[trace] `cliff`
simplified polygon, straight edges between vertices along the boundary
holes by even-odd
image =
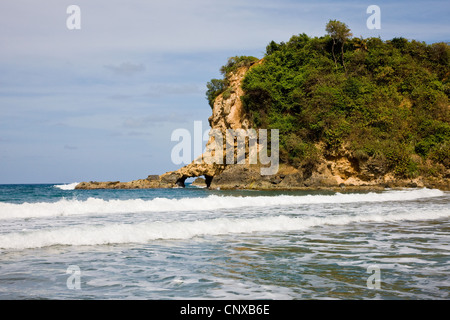
[[[205,177],[205,186],[216,189],[297,189],[301,190],[314,189],[381,189],[387,187],[419,187],[438,188],[448,190],[450,189],[448,178],[426,178],[421,176],[410,179],[398,179],[391,173],[387,172],[382,163],[377,163],[376,159],[372,158],[362,162],[357,162],[349,151],[344,148],[338,156],[325,157],[324,144],[317,144],[320,156],[317,166],[312,170],[301,168],[285,163],[281,163],[278,172],[273,175],[260,175],[261,164],[236,164],[232,165],[222,164],[209,164],[204,161],[209,155],[203,155],[191,163],[177,170],[160,175],[151,175],[146,178],[128,182],[83,182],[76,186],[76,189],[127,189],[184,187],[184,181],[190,177]],[[243,95],[242,82],[249,68],[244,66],[229,75],[229,84],[233,89],[231,95],[225,99],[221,93],[215,100],[209,122],[212,130],[217,129],[225,135],[227,129],[251,129],[251,124],[248,113],[244,109],[241,99]],[[215,139],[211,138],[207,143],[206,150],[211,149]]]
[[[341,60],[332,55],[331,37],[310,38],[304,34],[292,37],[288,43],[270,43],[265,58],[257,61],[248,57],[234,57],[221,69],[225,79],[215,81],[207,94],[212,108],[210,137],[206,145],[206,153],[191,163],[177,170],[130,182],[83,182],[76,189],[119,188],[169,188],[183,186],[186,178],[205,176],[205,185],[211,188],[232,189],[379,189],[390,187],[424,187],[450,190],[450,130],[448,94],[450,67],[450,47],[445,44],[428,45],[399,38],[384,42],[377,38],[348,40],[343,46]],[[248,129],[280,129],[280,163],[276,173],[263,176],[260,162],[250,164],[247,146],[245,164],[229,164],[225,159],[226,141],[216,141],[214,133],[220,132],[224,138],[228,130]],[[220,148],[223,152],[221,161],[210,161]],[[238,144],[235,140],[232,146],[234,156],[238,155]],[[259,142],[255,146],[259,153],[263,147]]]

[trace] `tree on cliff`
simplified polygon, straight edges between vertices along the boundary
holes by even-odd
[[[332,39],[333,43],[332,50],[333,58],[337,69],[337,63],[335,53],[334,51],[336,43],[340,45],[341,53],[341,59],[344,69],[346,69],[344,59],[344,45],[347,40],[352,36],[351,30],[347,26],[346,24],[336,20],[330,20],[326,26],[326,30]]]
[[[212,79],[211,81],[207,83],[207,86],[206,97],[212,109],[214,102],[214,101],[218,95],[219,95],[226,89],[227,85],[227,81],[224,79]]]
[[[224,93],[224,95],[228,92],[227,89],[230,90],[229,87],[228,76],[239,68],[242,67],[249,67],[260,60],[256,57],[250,56],[235,56],[229,58],[226,64],[220,68],[220,71],[224,77],[223,79],[213,79],[207,83],[206,97],[212,109],[215,100],[220,94]]]

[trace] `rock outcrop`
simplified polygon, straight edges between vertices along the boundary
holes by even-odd
[[[240,98],[243,94],[241,83],[249,67],[241,67],[228,76],[229,88],[230,95],[225,97],[222,93],[215,99],[212,111],[212,115],[208,118],[211,130],[219,131],[225,138],[227,129],[243,129],[245,130],[250,128],[250,122],[247,115],[244,111],[242,103]],[[216,145],[214,137],[210,134],[210,138],[206,145],[207,152],[196,159],[190,164],[181,168],[176,171],[166,173],[161,176],[161,181],[174,180],[176,185],[180,186],[184,186],[184,181],[190,177],[195,177],[204,176],[206,184],[209,187],[214,177],[218,176],[226,169],[227,165],[225,165],[226,161],[222,159],[221,164],[214,163],[214,161],[208,161],[213,153],[218,148],[226,149],[224,140],[222,146]]]
[[[97,181],[85,182],[79,183],[74,189],[138,189],[155,188],[170,187],[173,185],[170,183],[163,183],[158,175],[150,175],[145,179],[141,179],[128,182],[113,181],[105,182],[95,182]]]
[[[228,164],[224,161],[220,165],[209,160],[218,146],[212,134],[206,145],[207,152],[189,164],[177,170],[160,175],[151,175],[144,179],[127,182],[83,182],[77,185],[75,189],[124,189],[185,187],[184,183],[187,178],[204,176],[206,187],[217,189],[330,189],[381,189],[387,187],[426,187],[450,190],[450,171],[445,179],[437,179],[419,177],[414,179],[397,179],[375,158],[370,158],[360,162],[344,150],[338,155],[325,157],[322,152],[318,163],[313,169],[297,168],[287,164],[280,164],[278,171],[275,175],[262,175],[260,164]],[[228,75],[229,86],[228,95],[221,94],[215,99],[209,122],[211,130],[218,130],[225,136],[227,129],[251,129],[251,124],[240,99],[243,94],[241,83],[249,67],[242,67]],[[225,141],[221,146],[225,151]]]

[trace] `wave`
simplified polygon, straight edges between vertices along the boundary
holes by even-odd
[[[354,193],[344,194],[338,193],[331,195],[313,195],[293,196],[289,195],[269,196],[252,196],[244,197],[211,195],[203,198],[183,198],[179,199],[157,198],[150,200],[135,199],[123,200],[107,200],[96,198],[90,198],[86,200],[64,199],[52,203],[46,202],[15,204],[11,203],[0,203],[0,220],[9,219],[80,215],[85,214],[110,214],[183,211],[203,211],[223,209],[231,209],[245,207],[261,207],[284,206],[329,203],[387,202],[392,201],[408,201],[426,198],[444,196],[444,191],[432,189],[416,189],[414,190],[398,190],[379,193]]]
[[[206,188],[206,184],[205,186],[201,185],[189,185],[192,187],[196,188],[205,189]]]
[[[56,229],[12,233],[0,235],[0,249],[19,250],[52,246],[57,245],[70,245],[74,246],[143,243],[158,240],[180,240],[203,236],[214,236],[245,233],[262,232],[299,231],[314,227],[330,225],[345,225],[353,223],[375,222],[380,223],[408,220],[410,221],[446,218],[450,216],[450,210],[439,210],[426,212],[421,211],[404,213],[348,215],[324,217],[292,217],[284,216],[249,218],[221,218],[192,221],[159,222],[132,224],[115,224],[99,226],[68,227]]]
[[[54,185],[54,187],[62,190],[74,190],[75,188],[79,183],[77,182],[73,183],[60,185]]]

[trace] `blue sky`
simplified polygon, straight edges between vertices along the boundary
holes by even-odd
[[[171,162],[170,155],[176,143],[171,141],[171,133],[178,128],[185,128],[193,132],[194,121],[202,120],[206,131],[211,110],[205,98],[206,83],[212,78],[220,77],[219,69],[230,56],[251,55],[261,58],[269,41],[288,41],[293,34],[305,33],[311,36],[325,35],[325,25],[330,18],[346,22],[355,36],[379,36],[385,40],[400,36],[430,43],[450,40],[450,27],[448,21],[450,6],[447,1],[313,1],[189,0],[150,1],[138,0],[119,1],[107,0],[1,0],[0,8],[0,183],[51,183],[118,180],[125,181],[144,178],[149,174],[160,174],[181,167]],[[66,27],[67,7],[74,4],[81,8],[81,30],[70,30]],[[367,7],[374,4],[381,8],[381,30],[370,30],[366,27]]]

